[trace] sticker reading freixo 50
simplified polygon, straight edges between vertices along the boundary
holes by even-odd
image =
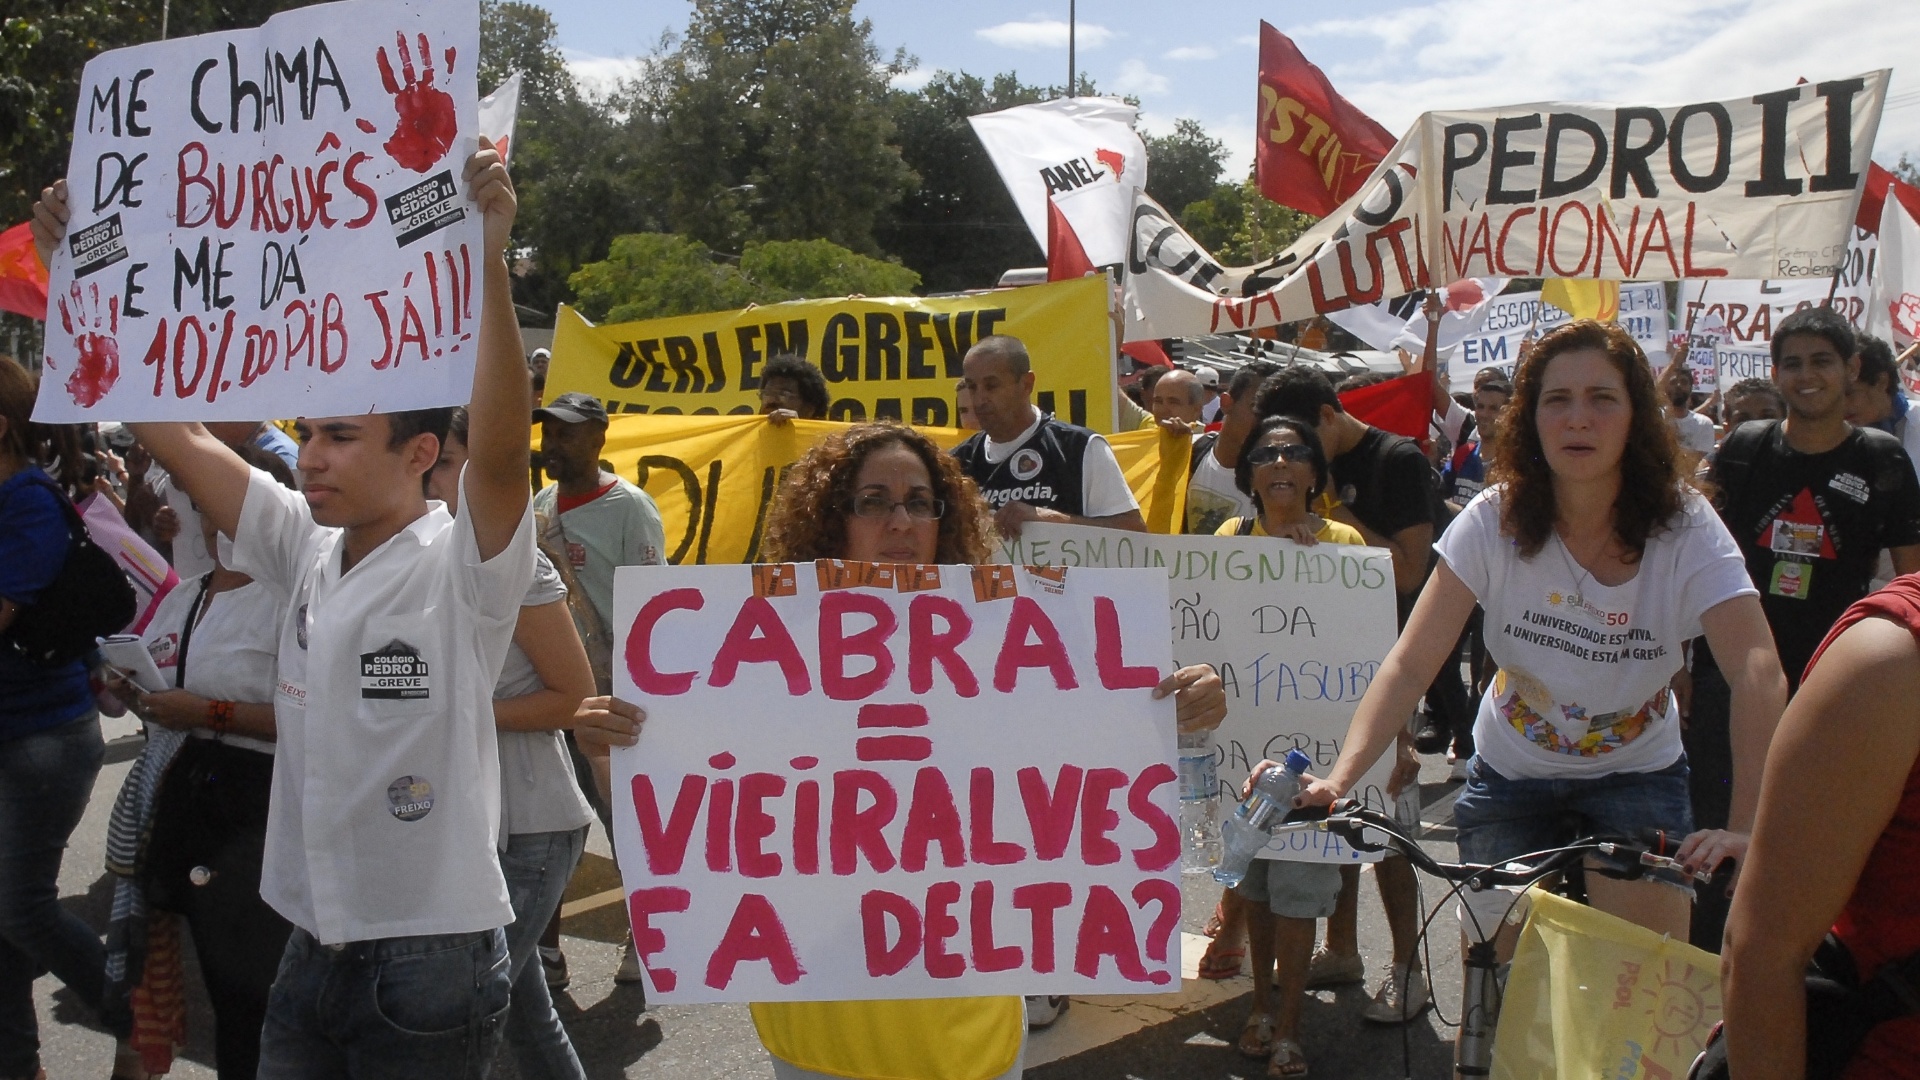
[[[388,785],[387,794],[391,813],[399,820],[409,822],[420,820],[430,812],[434,804],[434,796],[431,784],[424,778],[406,774]]]

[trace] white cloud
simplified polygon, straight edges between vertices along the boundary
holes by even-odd
[[[932,68],[921,67],[894,75],[889,82],[890,88],[911,93],[921,90],[929,83],[936,73]]]
[[[646,62],[645,58],[636,56],[614,57],[598,56],[574,50],[562,50],[566,65],[580,91],[590,96],[604,96],[614,90],[622,80],[636,78],[640,75]]]
[[[1111,80],[1112,92],[1124,95],[1129,94],[1141,96],[1163,94],[1169,91],[1171,84],[1167,78],[1150,70],[1144,61],[1138,58],[1130,58],[1123,63],[1118,73]]]
[[[1218,51],[1210,46],[1200,45],[1198,46],[1183,46],[1172,49],[1164,54],[1165,59],[1177,61],[1200,61],[1217,59]]]
[[[999,47],[1026,50],[1065,49],[1069,41],[1069,26],[1065,21],[1046,19],[1032,19],[1025,21],[1012,21],[976,30],[974,35]],[[1100,48],[1114,37],[1112,30],[1098,24],[1082,23],[1077,25],[1075,43],[1077,48],[1091,50]]]

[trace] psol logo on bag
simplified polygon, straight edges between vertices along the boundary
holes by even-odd
[[[430,696],[429,666],[415,647],[395,639],[376,651],[361,655],[361,696],[366,699],[424,699]]]
[[[1045,462],[1040,453],[1030,448],[1023,448],[1015,453],[1009,465],[1011,473],[1017,480],[1027,481],[1039,474]]]
[[[434,804],[433,786],[424,778],[408,775],[399,778],[388,786],[387,795],[391,813],[399,820],[408,822],[420,820],[430,812]]]

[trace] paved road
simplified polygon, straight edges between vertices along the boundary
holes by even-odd
[[[769,1078],[772,1073],[744,1006],[645,1006],[639,988],[611,983],[625,920],[606,840],[596,826],[585,861],[569,892],[563,929],[574,982],[557,1000],[590,1078]],[[1180,995],[1078,999],[1059,1024],[1030,1038],[1027,1080],[1224,1080],[1262,1076],[1263,1066],[1240,1057],[1232,1047],[1249,1007],[1250,980],[1245,976],[1222,983],[1184,978]],[[1370,1025],[1357,1016],[1364,999],[1357,988],[1312,994],[1303,1016],[1303,1043],[1316,1079],[1450,1078],[1451,1031],[1439,1017],[1458,1018],[1458,948],[1454,917],[1443,911],[1430,941],[1431,969],[1444,973],[1436,994],[1441,1008],[1402,1028]],[[107,721],[108,761],[64,864],[61,883],[64,904],[104,931],[110,887],[102,867],[107,817],[115,794],[142,742],[130,720]],[[35,985],[49,1080],[108,1076],[113,1045],[52,977]],[[188,948],[189,1044],[170,1075],[183,1080],[212,1080],[211,1019]],[[1443,761],[1428,758],[1423,773],[1424,820],[1436,826],[1427,837],[1441,857],[1452,857],[1450,806],[1452,790]],[[1390,951],[1376,889],[1368,880],[1362,884],[1361,935],[1371,986],[1385,972]],[[1204,940],[1197,934],[1218,895],[1197,879],[1187,884],[1182,926],[1187,975],[1191,975]],[[500,1080],[519,1080],[505,1053],[493,1072]],[[1425,883],[1429,909],[1438,899],[1430,881]]]

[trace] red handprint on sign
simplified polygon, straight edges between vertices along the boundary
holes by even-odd
[[[455,103],[451,96],[433,85],[435,76],[428,40],[424,34],[417,35],[421,72],[416,76],[414,60],[404,33],[395,32],[404,85],[396,78],[386,50],[381,47],[377,59],[386,91],[393,95],[398,121],[393,134],[383,145],[388,154],[402,167],[424,173],[441,160],[452,146],[457,130]],[[444,53],[447,73],[452,75],[456,51],[449,47]]]
[[[89,297],[84,297],[78,281],[72,284],[69,296],[60,297],[57,304],[63,330],[73,337],[77,361],[64,386],[74,403],[82,407],[93,407],[109,392],[119,377],[119,357],[117,343],[118,297],[109,295],[103,308],[97,282],[89,287]],[[51,370],[56,366],[49,358],[44,365]]]

